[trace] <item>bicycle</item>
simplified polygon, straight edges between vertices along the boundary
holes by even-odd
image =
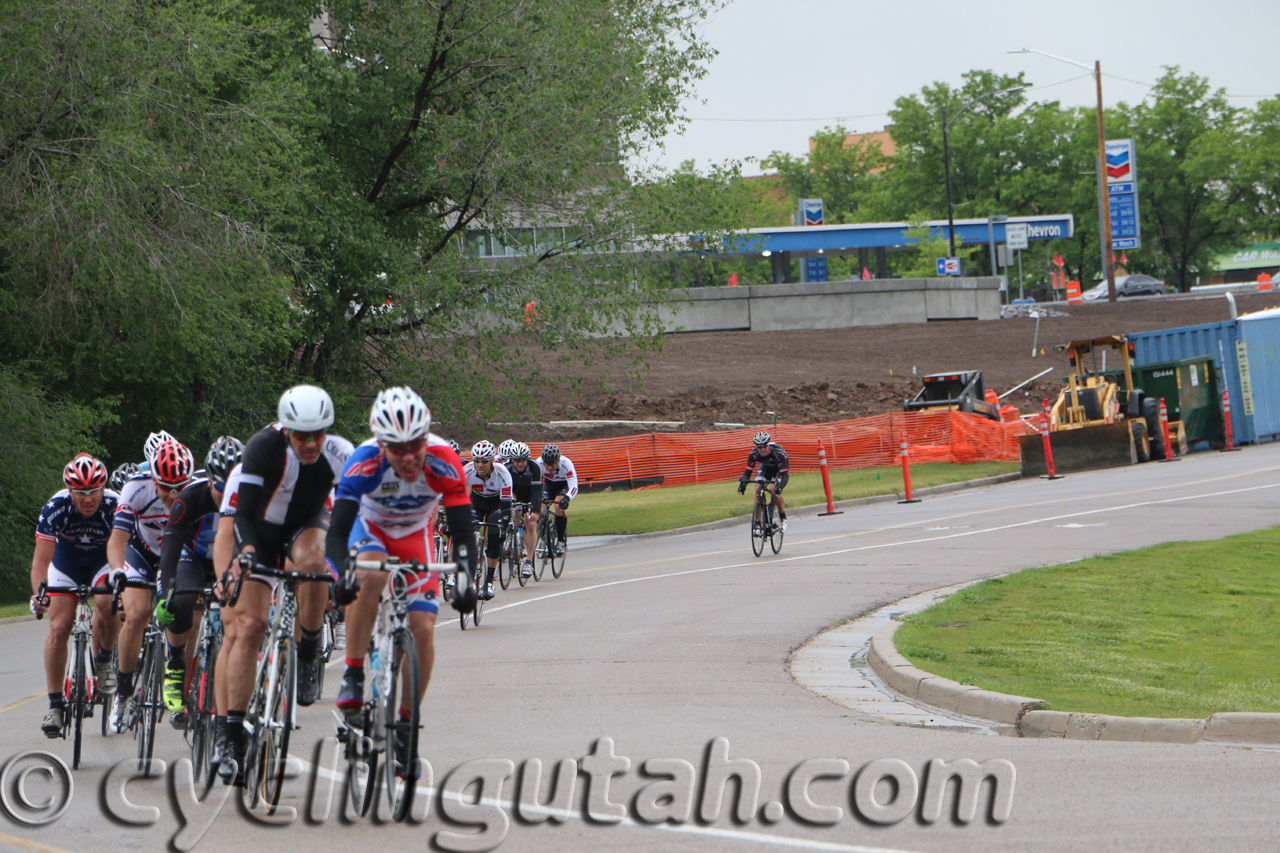
[[[187,684],[185,702],[188,718],[186,734],[191,749],[194,777],[207,786],[211,781],[214,769],[213,754],[215,743],[215,730],[214,667],[223,639],[223,627],[215,585],[199,590],[206,603],[192,659],[192,667]]]
[[[402,822],[408,814],[415,794],[418,772],[416,761],[420,723],[418,702],[419,682],[417,647],[408,622],[408,590],[420,571],[455,574],[466,574],[463,563],[402,563],[393,556],[385,562],[358,560],[353,549],[348,570],[389,572],[387,587],[390,594],[381,598],[366,658],[370,664],[369,698],[358,713],[346,717],[338,726],[338,741],[345,744],[348,763],[347,786],[351,807],[363,817],[373,804],[377,790],[377,767],[380,755],[394,748],[398,738],[404,745],[405,754],[415,762],[415,766],[400,768],[392,755],[383,760],[389,809],[393,821]],[[399,712],[406,700],[409,717],[403,720]],[[404,785],[397,784],[402,774]]]
[[[274,815],[286,777],[288,748],[292,730],[296,728],[297,648],[294,637],[297,611],[297,586],[310,582],[332,583],[329,573],[309,574],[291,570],[280,570],[256,564],[247,553],[239,557],[241,571],[228,600],[228,606],[235,606],[246,575],[276,578],[282,582],[275,592],[276,599],[260,649],[253,688],[244,719],[244,730],[246,735],[245,774],[249,808],[257,807],[260,797],[266,804],[266,813]]]
[[[537,576],[539,581],[548,563],[551,567],[553,578],[559,579],[563,571],[567,548],[567,542],[563,549],[558,547],[554,521],[555,515],[551,508],[552,502],[544,503],[544,511],[538,522],[537,529],[538,538],[535,547],[535,561],[538,565]]]
[[[487,585],[487,558],[485,548],[487,540],[487,528],[501,527],[493,522],[483,521],[476,521],[477,530],[476,539],[478,553],[477,570],[471,581],[476,592],[476,602],[474,610],[470,613],[464,612],[459,613],[461,629],[466,631],[469,620],[473,620],[476,627],[480,625],[483,610],[485,602],[481,595]],[[499,570],[503,560],[499,556]]]
[[[523,573],[525,515],[529,504],[517,503],[512,506],[511,520],[502,542],[502,547],[499,558],[498,572],[501,585],[505,591],[514,577],[522,588],[528,584],[528,578]]]
[[[77,598],[76,612],[71,633],[72,650],[69,654],[64,676],[64,693],[65,711],[60,736],[64,739],[71,733],[73,746],[72,769],[78,769],[81,753],[83,720],[93,715],[93,705],[100,702],[91,651],[93,608],[88,602],[90,596],[98,594],[112,594],[111,587],[95,587],[83,584],[72,587],[48,587],[46,582],[42,582],[37,593],[41,606],[48,607],[50,593],[67,593]],[[107,714],[104,701],[104,719]]]
[[[772,493],[763,487],[768,483],[765,479],[757,476],[754,481],[757,485],[757,494],[752,516],[751,527],[752,548],[755,556],[761,556],[766,539],[775,555],[781,551],[783,536],[781,525],[775,523],[773,514],[774,510]]]
[[[135,678],[133,695],[126,700],[129,704],[121,711],[126,729],[132,733],[137,742],[138,772],[150,775],[153,758],[156,728],[165,711],[163,686],[167,644],[164,631],[158,623],[154,614],[155,586],[149,581],[128,580],[116,585],[112,611],[118,610],[118,598],[125,588],[145,589],[152,593],[149,605],[151,609],[150,619],[144,633],[137,664],[133,670]],[[171,601],[174,590],[170,590],[167,601]]]

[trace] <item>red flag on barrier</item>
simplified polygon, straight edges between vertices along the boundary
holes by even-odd
[[[728,279],[728,286],[734,287],[738,286],[738,275],[735,271]]]
[[[1061,255],[1055,252],[1053,259],[1053,263],[1060,268],[1065,267],[1065,262]]]
[[[861,278],[864,280],[871,280],[871,275],[869,272],[868,268],[864,267]]]

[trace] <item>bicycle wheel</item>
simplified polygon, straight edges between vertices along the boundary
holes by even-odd
[[[385,748],[387,752],[384,764],[388,807],[393,821],[402,822],[408,815],[416,789],[419,718],[418,701],[419,681],[417,650],[410,632],[406,629],[397,632],[394,640],[389,689],[382,699],[381,713]],[[405,752],[411,764],[406,767],[399,766],[396,755],[398,742],[406,742]],[[408,706],[409,718],[402,718],[398,711],[403,704]]]
[[[109,722],[113,709],[114,704],[117,700],[115,694],[106,694],[99,691],[96,698],[100,701],[102,708],[102,717],[100,724],[101,736],[105,738],[112,734],[109,726]],[[118,672],[118,646],[112,650],[111,659],[111,664],[113,671]]]
[[[137,714],[135,735],[138,743],[138,771],[150,775],[154,750],[156,729],[160,718],[160,710],[162,706],[163,672],[160,660],[163,655],[157,632],[148,634],[145,640],[143,661],[137,672],[141,676],[134,699]]]
[[[755,556],[759,557],[763,551],[767,531],[766,510],[763,504],[757,501],[753,514],[751,524],[751,537],[752,549]]]
[[[475,584],[476,592],[475,608],[471,616],[476,628],[480,625],[485,602],[479,594],[485,585],[485,578],[486,570],[482,566],[477,568]]]
[[[347,791],[353,811],[360,816],[366,815],[374,802],[377,786],[378,753],[373,743],[370,705],[366,706],[359,716],[348,719],[346,755],[348,763],[347,774]]]
[[[262,721],[255,734],[261,750],[262,793],[268,814],[273,814],[279,802],[286,777],[286,769],[296,695],[297,650],[291,637],[281,638],[276,647],[277,665],[274,679],[270,681]]]
[[[504,536],[498,560],[497,572],[500,585],[503,590],[508,590],[512,579],[511,545],[507,537]]]
[[[189,681],[186,697],[194,778],[198,784],[207,785],[211,781],[213,744],[214,714],[212,690],[213,680],[212,666],[217,657],[213,642],[206,638],[199,646],[193,659],[193,671]]]
[[[537,526],[537,541],[535,545],[535,560],[539,579],[543,575],[548,564],[552,560],[550,529],[549,514],[544,514],[540,519]]]
[[[88,685],[85,672],[88,636],[83,633],[76,636],[70,681],[71,689],[66,698],[66,706],[71,715],[71,723],[73,743],[73,752],[72,769],[78,769],[81,756],[82,731],[85,707],[89,700],[87,693]]]
[[[770,547],[775,555],[779,553],[781,549],[783,540],[783,532],[781,523],[771,524]],[[770,514],[771,522],[773,516],[773,512],[771,507]]]

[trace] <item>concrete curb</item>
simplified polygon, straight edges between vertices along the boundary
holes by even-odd
[[[892,638],[901,623],[894,622],[873,635],[867,655],[868,664],[887,686],[906,698],[952,713],[1016,727],[1022,737],[1079,740],[1182,744],[1223,743],[1280,745],[1280,714],[1256,713],[1218,713],[1206,719],[1176,719],[1133,717],[1051,711],[1044,700],[997,693],[966,685],[921,670],[898,652]]]
[[[669,530],[640,534],[625,534],[584,547],[604,547],[626,542],[728,528],[749,523],[750,514],[716,521]],[[928,496],[993,485],[1023,479],[1020,471],[1007,474],[913,490],[913,496]],[[906,496],[896,493],[844,500],[835,502],[834,506],[838,509],[850,508],[902,500]],[[789,512],[790,517],[811,516],[827,511],[824,503],[791,508]]]
[[[17,616],[0,618],[0,624],[4,624],[29,621],[33,621],[37,618],[31,614],[26,614]]]

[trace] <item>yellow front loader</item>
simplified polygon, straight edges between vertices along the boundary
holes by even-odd
[[[1132,464],[1165,456],[1159,421],[1159,402],[1134,386],[1132,371],[1132,346],[1121,336],[1108,336],[1090,340],[1074,341],[1058,349],[1067,352],[1071,370],[1063,388],[1050,410],[1051,449],[1056,471],[1062,473]],[[1022,476],[1037,476],[1047,472],[1042,436],[1038,434],[1020,438]],[[1108,370],[1107,355],[1115,355],[1112,369]]]

